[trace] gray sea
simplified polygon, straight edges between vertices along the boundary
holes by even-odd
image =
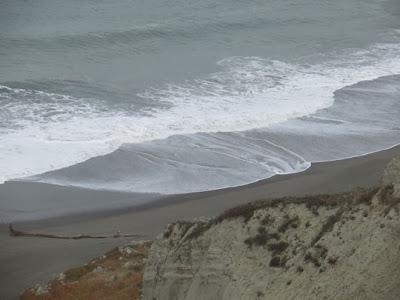
[[[95,189],[168,194],[202,191],[240,185],[281,174],[304,171],[313,162],[333,160],[356,156],[384,149],[400,143],[400,2],[396,0],[344,0],[326,1],[304,0],[265,0],[261,1],[221,0],[118,0],[1,0],[0,5],[0,182],[11,180],[35,181]]]

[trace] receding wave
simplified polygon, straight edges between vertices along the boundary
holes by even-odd
[[[400,120],[398,116],[400,112],[400,74],[369,81],[364,81],[336,91],[334,105],[309,116],[287,121],[264,128],[241,132],[202,133],[172,136],[166,139],[134,144],[126,144],[110,154],[101,157],[97,157],[76,165],[30,178],[31,180],[101,189],[143,192],[176,193],[199,191],[238,185],[252,182],[278,174],[297,172],[308,168],[310,162],[339,159],[364,154],[392,146],[400,142]]]
[[[151,88],[134,96],[155,103],[165,103],[163,107],[144,112],[121,109],[105,109],[99,99],[80,99],[70,96],[42,92],[37,90],[3,86],[0,90],[0,100],[5,108],[1,113],[5,120],[0,133],[0,167],[2,180],[37,174],[69,166],[93,158],[70,168],[44,174],[29,179],[62,184],[69,184],[97,188],[166,193],[196,191],[247,183],[281,173],[294,172],[308,168],[309,162],[347,157],[381,149],[398,142],[397,118],[399,111],[390,91],[397,91],[396,76],[376,81],[378,85],[387,84],[383,92],[374,86],[375,81],[341,90],[342,88],[363,81],[400,73],[400,46],[394,43],[377,45],[367,50],[345,53],[335,59],[313,65],[293,64],[254,57],[230,57],[217,62],[221,71],[197,79]],[[350,135],[353,140],[350,146],[347,139]],[[376,103],[376,93],[382,103]],[[358,114],[348,115],[356,110]]]

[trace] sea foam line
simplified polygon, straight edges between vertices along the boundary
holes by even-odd
[[[0,137],[0,180],[23,177],[76,164],[92,157],[109,153],[125,143],[136,143],[165,138],[172,135],[203,132],[238,131],[269,126],[286,120],[309,115],[320,109],[328,107],[334,102],[333,93],[340,88],[365,80],[370,80],[383,76],[400,73],[400,44],[379,44],[367,50],[353,52],[317,65],[291,64],[254,57],[229,57],[218,62],[221,71],[200,79],[148,89],[137,96],[154,101],[169,102],[172,108],[155,110],[151,114],[139,115],[121,111],[111,111],[105,112],[84,99],[78,99],[68,96],[29,90],[0,87],[3,102],[11,97],[22,98],[18,101],[8,102],[2,113],[22,118],[15,120],[14,127],[2,129]],[[50,116],[46,115],[47,110],[58,112]],[[33,101],[29,97],[33,98],[38,97],[40,101]]]

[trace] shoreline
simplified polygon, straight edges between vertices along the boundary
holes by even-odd
[[[47,233],[64,235],[83,234],[112,234],[118,231],[123,233],[144,234],[147,239],[152,239],[163,230],[166,224],[178,220],[186,220],[217,215],[228,208],[255,200],[277,198],[287,196],[303,196],[309,194],[338,193],[358,187],[366,187],[374,185],[379,182],[383,169],[392,158],[400,153],[400,145],[389,149],[358,157],[335,161],[314,163],[306,171],[284,175],[279,175],[247,185],[197,193],[166,196],[153,202],[134,207],[123,207],[118,209],[93,212],[35,221],[17,222],[14,226],[21,230],[40,230]],[[122,245],[133,238],[70,241],[66,240],[51,240],[43,238],[13,238],[8,236],[8,228],[4,225],[0,225],[0,270],[0,295],[8,299],[14,299],[23,289],[36,283],[45,281],[70,267],[84,263],[91,258],[101,255],[106,251],[118,245]],[[36,190],[38,196],[48,195],[49,199],[55,197],[73,201],[88,200],[75,197],[101,197],[101,201],[111,201],[116,197],[125,197],[126,201],[132,200],[133,194],[128,194],[100,191],[90,191],[40,184],[31,184],[20,182],[12,187],[15,194],[33,196],[32,190]]]
[[[384,149],[346,158],[312,162],[308,168],[298,172],[277,174],[270,177],[241,185],[203,191],[178,194],[138,193],[126,191],[120,191],[92,189],[72,186],[66,186],[50,183],[37,182],[17,180],[6,181],[0,185],[0,199],[15,202],[15,199],[26,200],[29,193],[30,201],[40,198],[45,198],[46,203],[55,200],[48,197],[54,194],[71,193],[76,194],[71,198],[84,198],[89,197],[91,199],[96,195],[100,200],[96,198],[95,202],[87,203],[87,207],[83,207],[79,213],[75,210],[64,214],[56,213],[53,215],[44,215],[37,217],[13,220],[8,220],[1,217],[1,206],[0,209],[0,225],[11,223],[24,223],[59,222],[63,220],[76,220],[93,217],[108,216],[134,210],[145,210],[157,206],[168,205],[175,202],[184,201],[205,197],[216,194],[237,190],[249,188],[266,183],[283,180],[288,176],[294,176],[306,172],[311,168],[316,167],[321,164],[332,163],[360,158],[395,149],[400,149],[400,143]],[[104,197],[116,199],[118,204],[105,204]],[[28,191],[22,195],[20,195],[14,193],[21,188]],[[70,199],[65,204],[70,205]]]

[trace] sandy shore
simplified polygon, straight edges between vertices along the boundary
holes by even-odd
[[[297,195],[340,192],[352,189],[358,186],[373,186],[379,181],[383,169],[392,157],[400,153],[400,146],[391,149],[360,157],[338,161],[315,164],[305,172],[275,177],[245,186],[208,192],[166,197],[142,206],[98,213],[84,213],[79,215],[15,224],[18,229],[41,231],[49,233],[72,235],[81,234],[112,234],[119,230],[123,232],[144,234],[149,240],[159,233],[167,223],[180,219],[191,219],[202,216],[213,216],[232,206],[254,200],[293,195]],[[114,246],[124,244],[128,239],[72,240],[58,240],[38,238],[13,238],[8,236],[7,228],[3,224],[0,228],[0,299],[15,299],[23,288],[44,281],[70,267],[81,264],[93,257],[100,255]],[[140,195],[93,191],[61,187],[43,184],[15,182],[11,184],[0,185],[0,200],[12,201],[13,195],[23,196],[27,200],[40,197],[50,200],[54,199],[68,203],[68,198],[72,201],[86,201],[88,197],[111,202],[117,197],[136,202]]]

